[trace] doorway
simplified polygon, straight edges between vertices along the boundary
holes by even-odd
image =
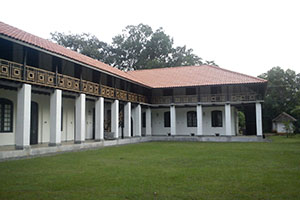
[[[32,101],[31,104],[31,114],[30,131],[30,145],[38,144],[38,103]]]

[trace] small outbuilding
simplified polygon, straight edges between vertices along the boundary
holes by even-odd
[[[273,132],[280,133],[287,133],[287,127],[289,127],[293,133],[294,129],[293,126],[293,122],[298,121],[295,118],[288,114],[284,112],[283,112],[277,116],[277,117],[272,120],[272,128]]]

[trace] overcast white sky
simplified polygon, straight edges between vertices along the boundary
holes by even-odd
[[[97,0],[73,1],[55,0],[19,0],[6,0],[1,2],[0,21],[4,22],[46,39],[50,38],[50,32],[56,31],[78,33],[86,32],[94,34],[102,41],[111,42],[111,38],[119,33],[128,25],[135,25],[142,23],[150,25],[154,30],[162,26],[166,33],[173,37],[176,45],[184,45],[195,50],[193,52],[205,60],[213,60],[221,67],[231,70],[255,76],[265,72],[275,66],[280,66],[285,69],[289,68],[299,73],[300,69],[300,0],[294,0],[186,0],[182,1],[168,0],[111,0],[107,1]]]

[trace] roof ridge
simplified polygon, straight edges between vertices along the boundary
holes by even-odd
[[[166,67],[155,68],[139,69],[130,71],[126,71],[126,73],[138,72],[143,71],[150,71],[159,70],[166,69],[179,68],[192,67],[196,67],[209,66],[207,65],[184,65],[186,66],[182,66]]]
[[[281,113],[272,120],[272,121],[276,121],[283,115],[284,115],[295,121],[297,121],[294,117],[289,114],[285,112],[283,112]]]
[[[208,66],[221,70],[233,73],[244,76],[251,78],[254,78],[261,81],[267,82],[267,80],[257,77],[248,75],[243,73],[237,72],[223,68],[215,66],[209,65]]]
[[[124,79],[150,88],[169,87],[177,87],[190,86],[207,85],[230,84],[260,83],[265,83],[266,80],[237,72],[210,65],[202,65],[180,66],[159,68],[138,70],[125,72],[117,68],[111,66],[105,63],[82,54],[62,46],[49,40],[40,37],[0,21],[0,35],[14,39],[30,45],[30,46],[45,50],[50,53],[54,53],[55,55],[59,55],[70,60],[93,68],[98,69]],[[222,75],[228,75],[232,74],[227,78]],[[155,74],[156,71],[161,72]],[[201,71],[201,75],[197,74]],[[210,69],[216,69],[214,70],[208,70]],[[152,77],[146,77],[150,75]],[[188,70],[181,70],[186,69]]]
[[[158,68],[148,69],[142,69],[130,71],[127,72],[130,74],[135,72],[148,71],[160,70],[167,69],[177,68],[192,67],[209,67],[219,70],[221,70],[236,74],[244,76],[251,78],[257,79],[257,80],[266,82],[267,80],[257,77],[248,75],[243,73],[237,72],[223,68],[218,66],[212,65],[202,64],[204,65],[193,65],[183,66],[167,67]]]

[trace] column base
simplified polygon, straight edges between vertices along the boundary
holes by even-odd
[[[99,142],[104,141],[104,139],[94,139],[95,142]]]
[[[18,150],[27,150],[31,148],[29,144],[29,146],[17,146],[16,144],[15,149]]]
[[[83,144],[85,142],[83,141],[74,141],[74,144]]]
[[[47,145],[53,147],[57,146],[61,146],[63,144],[59,143],[50,143]]]

